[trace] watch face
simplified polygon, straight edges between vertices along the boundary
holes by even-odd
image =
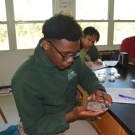
[[[100,103],[100,106],[96,104],[98,103],[95,101],[90,101],[89,103],[88,101],[88,106],[89,106],[91,110],[96,111],[100,111],[105,109],[106,107],[107,106],[103,103]]]

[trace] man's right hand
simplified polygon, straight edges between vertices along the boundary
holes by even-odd
[[[99,115],[107,111],[108,109],[109,108],[105,108],[104,110],[96,112],[89,109],[91,108],[88,106],[84,107],[78,106],[76,107],[72,110],[72,111],[65,114],[65,119],[66,117],[67,122],[70,122],[68,123],[81,119],[86,119],[84,118],[94,117]]]

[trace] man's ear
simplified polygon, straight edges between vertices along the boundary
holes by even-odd
[[[45,40],[42,41],[42,46],[46,52],[49,48],[50,50],[50,44]]]

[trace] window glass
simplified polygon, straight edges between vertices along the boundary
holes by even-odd
[[[17,45],[17,49],[26,49],[35,48],[37,45],[39,40],[43,37],[42,30],[43,23],[34,23],[30,24],[32,23],[29,23],[25,24],[17,24],[15,25],[16,31]]]
[[[134,36],[135,34],[135,23],[133,22],[115,22],[114,25],[114,38],[113,36],[114,40],[113,38],[113,44],[121,44],[122,40],[127,37]]]
[[[82,30],[87,27],[91,26],[96,28],[100,34],[100,38],[98,42],[97,41],[96,45],[107,45],[107,39],[108,27],[108,23],[106,22],[78,22],[82,28]]]
[[[5,24],[0,24],[0,50],[9,50],[9,43],[8,38],[7,25]]]
[[[108,18],[108,0],[76,0],[76,20],[107,20]]]
[[[115,0],[114,3],[114,20],[135,20],[135,0]]]
[[[51,17],[52,15],[52,0],[14,0],[14,9],[15,17],[15,21],[26,20],[45,20]]]
[[[0,21],[6,21],[7,20],[6,17],[6,13],[5,4],[5,0],[0,0]]]

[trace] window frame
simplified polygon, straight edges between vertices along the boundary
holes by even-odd
[[[14,13],[13,0],[5,0],[6,10],[7,21],[4,21],[0,22],[0,24],[7,24],[8,35],[9,41],[9,50],[0,50],[0,52],[5,51],[13,51],[18,50],[16,51],[21,50],[19,49],[17,49],[16,35],[15,28],[15,24],[28,23],[44,23],[44,21],[39,21],[41,20],[35,21],[15,21],[14,18]],[[77,22],[107,22],[108,24],[108,29],[107,36],[108,34],[107,41],[107,45],[97,45],[97,48],[100,50],[115,50],[119,49],[120,44],[113,45],[113,39],[114,27],[114,23],[117,22],[134,22],[135,20],[113,20],[114,8],[114,0],[108,0],[108,19],[106,20],[77,20]],[[56,0],[52,0],[52,2],[53,12],[52,10],[53,15],[55,14],[56,6],[55,8],[56,4]],[[30,49],[20,49],[22,50],[34,50],[34,48],[30,48]],[[77,13],[73,13],[74,16]],[[75,1],[75,5],[76,5],[76,1],[74,0]]]

